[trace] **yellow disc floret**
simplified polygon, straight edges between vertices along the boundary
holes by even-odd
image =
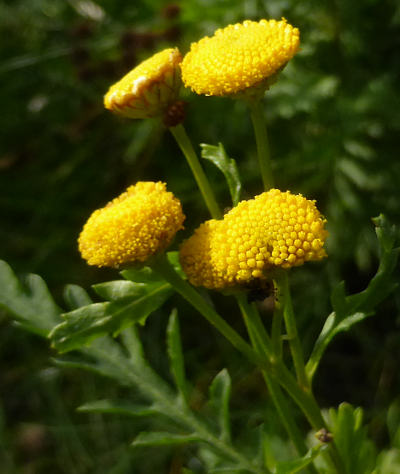
[[[290,268],[311,260],[319,260],[327,255],[323,247],[328,233],[324,228],[326,221],[315,206],[315,201],[308,200],[301,195],[295,195],[272,188],[250,200],[241,202],[223,217],[221,221],[211,220],[202,224],[189,239],[182,244],[180,251],[181,264],[191,283],[195,285],[221,289],[250,283],[255,280],[266,280],[274,268]]]
[[[272,20],[246,21],[241,24],[230,25],[223,29],[218,29],[212,37],[205,37],[198,42],[191,45],[191,50],[184,58],[181,65],[183,83],[195,92],[201,94],[221,96],[235,94],[258,84],[277,73],[292,58],[299,48],[299,30],[295,28],[282,19],[281,21]]]
[[[168,48],[154,55],[140,64],[126,75],[118,82],[111,87],[104,98],[104,104],[107,109],[124,116],[131,118],[145,118],[154,117],[160,115],[177,99],[181,82],[180,75],[179,65],[182,59],[180,52],[177,48]]]
[[[172,193],[167,191],[165,183],[159,182],[139,182],[135,185],[131,186],[122,194],[110,202],[103,208],[94,211],[86,223],[78,239],[80,252],[82,256],[90,265],[116,267],[125,264],[137,262],[143,262],[155,254],[165,249],[171,242],[177,231],[181,229],[185,217],[182,212],[181,203]]]

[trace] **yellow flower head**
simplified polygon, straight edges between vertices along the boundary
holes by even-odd
[[[90,265],[116,267],[125,264],[137,262],[143,262],[155,254],[165,249],[171,242],[177,231],[181,229],[185,218],[183,214],[180,202],[171,192],[167,192],[165,183],[159,182],[140,182],[129,187],[126,191],[102,208],[94,211],[84,226],[78,240],[81,255]]]
[[[299,46],[299,30],[295,28],[282,19],[281,21],[274,20],[246,21],[241,24],[230,25],[223,29],[218,29],[212,37],[205,37],[198,42],[191,45],[191,50],[184,58],[181,65],[183,83],[199,94],[222,96],[234,94],[261,83],[272,76],[285,66],[298,50]]]
[[[179,65],[182,59],[180,52],[177,48],[168,48],[154,55],[140,64],[126,75],[118,82],[111,87],[104,98],[104,104],[106,108],[118,114],[131,118],[148,118],[160,115],[177,99],[181,83]]]
[[[325,257],[326,253],[323,246],[328,233],[324,228],[326,221],[315,206],[315,201],[308,200],[301,195],[295,195],[272,188],[250,200],[241,202],[223,217],[221,221],[211,220],[202,224],[189,239],[182,244],[180,251],[181,264],[191,283],[197,286],[220,289],[249,283],[257,279],[262,280],[267,279],[271,270],[275,268],[288,268],[301,265],[306,261],[319,260]]]

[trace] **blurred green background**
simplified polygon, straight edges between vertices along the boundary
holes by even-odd
[[[118,272],[92,269],[78,255],[76,239],[89,214],[138,180],[163,180],[182,201],[186,215],[186,234],[208,217],[188,168],[174,141],[157,122],[121,120],[103,109],[102,98],[108,87],[136,64],[164,47],[179,46],[184,54],[192,42],[220,27],[247,19],[284,18],[301,29],[301,51],[287,67],[264,101],[278,188],[300,192],[316,201],[329,222],[328,261],[293,270],[294,297],[305,346],[309,348],[329,311],[329,292],[343,278],[349,291],[361,290],[377,269],[377,246],[371,218],[382,212],[394,223],[400,223],[400,165],[398,146],[400,127],[400,5],[394,0],[366,0],[362,2],[302,0],[211,0],[178,2],[103,0],[3,0],[0,4],[0,107],[0,255],[20,274],[35,272],[44,278],[61,306],[63,285],[72,282],[88,288],[92,283],[118,278]],[[117,390],[102,380],[77,372],[62,373],[51,365],[47,343],[21,331],[0,312],[0,443],[2,447],[1,473],[180,473],[180,451],[129,451],[129,443],[142,426],[136,421],[75,413],[75,407],[91,398],[110,396]],[[316,379],[316,393],[323,406],[334,406],[344,400],[366,407],[371,436],[381,449],[390,443],[385,425],[386,409],[399,398],[399,364],[400,360],[399,295],[383,303],[376,316],[334,342]],[[228,365],[235,382],[237,423],[254,423],[269,410],[260,402],[265,395],[262,382],[198,316],[176,299],[166,305],[179,304],[189,373],[201,403],[202,387],[223,367]],[[229,155],[237,160],[244,184],[243,199],[262,191],[255,158],[255,146],[249,116],[243,104],[226,99],[199,97],[183,92],[188,103],[186,126],[194,143],[223,143]],[[150,318],[143,334],[152,361],[161,372],[167,371],[163,358],[165,315],[156,313]],[[229,206],[229,195],[217,170],[208,162],[203,164],[223,205]],[[216,298],[220,308],[233,313],[223,298]],[[215,343],[221,348],[216,356]]]

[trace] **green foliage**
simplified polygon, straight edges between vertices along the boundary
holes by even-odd
[[[210,387],[210,409],[215,413],[220,432],[219,439],[229,442],[231,438],[230,416],[229,409],[229,404],[231,392],[231,380],[229,374],[226,369],[223,369],[214,379]]]
[[[0,263],[0,292],[2,414],[1,440],[7,453],[0,463],[6,474],[28,470],[69,474],[167,472],[182,464],[182,458],[194,461],[181,472],[239,472],[234,462],[211,450],[204,441],[197,450],[178,450],[127,451],[126,433],[163,433],[166,429],[162,416],[174,407],[189,405],[203,416],[217,440],[241,446],[253,445],[243,454],[261,464],[267,450],[276,452],[270,469],[296,469],[318,452],[318,448],[294,460],[286,435],[279,430],[275,412],[258,378],[245,367],[240,357],[217,339],[221,353],[216,357],[208,326],[197,323],[199,316],[176,298],[183,332],[180,340],[177,316],[170,320],[166,345],[171,368],[166,367],[162,317],[157,309],[141,334],[147,345],[145,351],[137,341],[136,329],[126,326],[143,320],[169,297],[171,289],[156,290],[161,281],[148,269],[122,271],[123,281],[113,271],[91,269],[80,260],[74,243],[87,216],[127,186],[141,179],[164,180],[182,201],[187,216],[185,235],[208,216],[185,163],[158,123],[123,121],[102,110],[102,97],[109,86],[138,62],[162,48],[177,45],[186,53],[190,43],[230,22],[283,16],[301,29],[301,50],[266,96],[265,107],[277,186],[316,198],[329,223],[328,263],[292,271],[297,320],[307,354],[312,353],[307,366],[310,377],[315,374],[322,358],[339,371],[340,377],[316,375],[317,397],[327,405],[337,404],[338,393],[346,389],[355,405],[364,404],[371,437],[381,449],[374,473],[395,474],[400,471],[398,417],[399,301],[394,292],[398,275],[393,231],[381,219],[377,222],[378,246],[370,219],[382,211],[390,222],[400,222],[400,169],[397,149],[400,128],[398,82],[399,4],[393,0],[360,2],[272,1],[266,2],[180,1],[178,14],[171,16],[171,5],[158,0],[83,2],[76,1],[22,0],[0,4],[1,58],[0,172],[1,254],[19,274],[33,271],[42,274],[55,298],[36,274],[19,281],[6,263]],[[247,198],[261,191],[253,134],[245,107],[237,102],[215,98],[195,97],[185,92],[189,104],[185,125],[196,143],[224,143],[225,148],[207,145],[210,158],[225,171],[233,203],[240,197],[235,164],[227,156],[235,156],[243,185],[242,195]],[[62,349],[75,351],[56,361],[59,367],[84,368],[119,383],[110,394],[110,385],[71,369],[56,391],[47,376],[55,368],[40,370],[47,356],[43,354],[43,344],[10,326],[3,315],[10,315],[20,327],[45,338],[58,324],[57,336],[67,338]],[[31,420],[52,430],[45,446],[32,453],[19,438],[19,428]],[[344,438],[363,445],[364,430],[354,426],[360,415],[346,408],[335,415]],[[215,298],[216,306],[239,331],[242,327],[227,298]],[[88,412],[87,423],[67,419],[60,404],[67,413],[89,397],[96,400],[81,407]],[[219,171],[206,162],[205,170],[218,196],[227,192]],[[179,424],[169,435],[191,437],[195,431],[192,424]],[[177,389],[170,387],[145,361],[150,357],[160,373],[169,371]],[[82,288],[103,280],[113,281],[95,285],[94,301]],[[327,295],[333,286],[333,313],[323,321],[330,310]],[[109,331],[120,334],[117,339],[102,336]],[[169,404],[159,406],[154,399],[166,399]],[[313,350],[314,336],[324,327]],[[263,455],[260,431],[266,437]],[[372,275],[380,254],[379,272]],[[129,425],[117,417],[130,416]],[[362,387],[357,381],[356,371],[363,379]],[[111,423],[102,414],[114,414]],[[259,429],[265,418],[269,428]],[[185,347],[185,364],[179,347]],[[70,392],[80,385],[82,393]],[[116,440],[106,448],[107,438]],[[151,287],[157,292],[153,303]],[[211,374],[219,373],[210,384]]]
[[[108,301],[101,303],[93,303],[62,315],[64,321],[53,329],[50,335],[53,345],[59,352],[66,352],[77,348],[84,344],[88,344],[93,339],[109,333],[115,336],[119,334],[121,330],[135,323],[143,324],[148,316],[163,304],[172,293],[172,289],[169,284],[162,280],[154,283],[139,283],[128,281],[121,280],[94,285],[94,289],[97,294]]]
[[[42,336],[46,336],[55,324],[59,323],[61,310],[57,306],[49,292],[45,283],[38,275],[28,275],[23,284],[19,282],[12,270],[6,262],[0,260],[0,306],[12,315],[25,329]]]
[[[184,358],[182,351],[182,345],[180,335],[179,323],[176,309],[170,315],[167,331],[167,344],[168,354],[170,361],[170,368],[177,388],[185,401],[186,403],[188,399],[187,384],[185,377]]]
[[[275,474],[293,474],[300,471],[305,468],[316,459],[319,454],[326,448],[326,446],[320,445],[309,450],[302,458],[291,461],[282,462],[278,463],[276,467]]]
[[[346,472],[357,474],[367,474],[372,472],[375,466],[375,458],[376,456],[374,444],[368,439],[366,427],[363,424],[363,412],[361,408],[353,408],[349,403],[342,403],[337,410],[333,409],[329,409],[329,413],[333,438],[340,453],[345,466]]]
[[[236,162],[234,159],[229,159],[221,142],[217,146],[205,144],[201,144],[201,156],[215,164],[223,173],[227,182],[231,196],[233,206],[236,206],[240,200],[241,186],[240,178]]]
[[[382,215],[373,220],[376,226],[376,232],[380,247],[380,263],[376,274],[369,283],[366,289],[358,293],[346,296],[343,281],[333,290],[331,297],[332,304],[334,311],[329,315],[319,336],[314,346],[313,351],[308,361],[306,369],[310,378],[314,375],[322,356],[328,345],[337,334],[344,331],[348,331],[353,325],[362,321],[373,314],[375,307],[398,287],[398,283],[393,281],[392,275],[397,266],[398,259],[400,248],[393,248],[396,237],[396,231],[394,226],[390,225],[385,217]]]

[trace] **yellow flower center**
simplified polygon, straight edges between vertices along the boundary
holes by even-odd
[[[284,268],[301,265],[306,261],[321,259],[327,255],[323,247],[328,232],[324,229],[325,220],[316,208],[314,201],[308,200],[301,195],[294,195],[289,192],[283,192],[273,189],[247,201],[243,201],[225,215],[222,221],[211,220],[204,223],[195,231],[194,235],[183,243],[180,250],[180,257],[182,266],[192,284],[209,288],[223,288],[246,284],[257,279],[267,279],[270,270],[277,267]]]
[[[126,263],[143,262],[155,254],[165,249],[171,242],[177,231],[181,229],[184,219],[180,202],[171,192],[167,192],[165,183],[157,182],[138,182],[137,184],[129,187],[126,191],[102,208],[94,211],[86,223],[78,239],[81,255],[90,265],[116,267]]]
[[[184,58],[181,65],[183,83],[199,94],[214,95],[221,96],[235,94],[248,88],[254,86],[277,73],[294,55],[299,49],[299,30],[295,28],[282,19],[281,21],[271,20],[263,20],[259,22],[247,21],[241,24],[230,25],[223,29],[218,29],[212,37],[205,37],[198,42],[191,45],[191,50]]]

